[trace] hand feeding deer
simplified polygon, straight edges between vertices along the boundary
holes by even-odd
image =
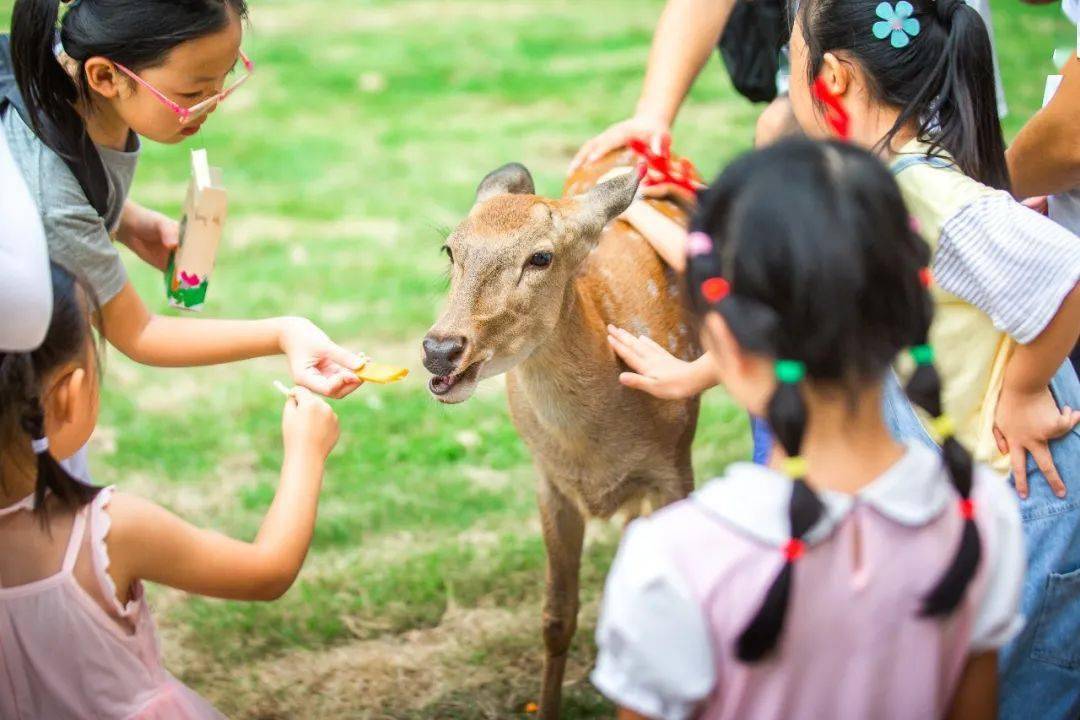
[[[693,488],[691,449],[698,413],[698,400],[666,401],[623,387],[617,378],[623,367],[608,344],[606,327],[610,323],[659,340],[673,353],[688,360],[701,353],[687,325],[676,278],[639,234],[623,221],[611,222],[633,202],[638,175],[631,171],[597,185],[597,179],[622,164],[633,168],[632,156],[624,150],[570,176],[563,199],[536,197],[532,177],[522,165],[512,163],[492,172],[480,183],[472,211],[447,239],[446,250],[452,264],[450,295],[445,312],[424,339],[424,364],[432,374],[429,391],[443,403],[461,403],[471,396],[480,380],[506,372],[511,417],[535,461],[543,538],[547,549],[547,577],[543,616],[545,654],[540,709],[542,718],[559,717],[563,676],[579,608],[579,570],[586,519],[638,514],[646,502],[656,508],[686,496]],[[672,218],[685,222],[685,215],[671,202],[651,201]]]

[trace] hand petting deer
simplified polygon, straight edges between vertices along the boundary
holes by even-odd
[[[613,222],[633,201],[638,183],[634,155],[624,149],[574,173],[567,182],[563,199],[537,197],[532,177],[522,164],[509,164],[490,173],[478,186],[474,208],[448,238],[445,249],[452,264],[450,295],[445,312],[423,340],[424,364],[432,374],[429,391],[444,404],[468,401],[479,381],[507,372],[507,390],[512,420],[534,457],[542,529],[548,557],[543,623],[545,650],[540,712],[546,719],[559,717],[563,676],[579,610],[579,571],[586,518],[608,519],[621,510],[631,516],[685,497],[693,488],[691,450],[699,409],[698,399],[661,400],[619,384],[621,365],[607,341],[609,323],[661,341],[675,355],[689,360],[700,355],[697,336],[689,329],[675,274],[663,264],[649,244],[624,221]],[[685,213],[669,201],[648,201],[670,217],[685,224]],[[598,183],[623,165],[627,172]]]

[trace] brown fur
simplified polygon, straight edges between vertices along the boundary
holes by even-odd
[[[586,211],[596,200],[585,194],[609,168],[634,164],[625,150],[569,177],[564,200],[548,200],[529,194],[478,193],[479,202],[447,242],[456,256],[448,308],[428,337],[462,336],[468,343],[457,367],[464,368],[489,358],[480,378],[506,370],[509,404],[514,424],[532,453],[538,472],[538,497],[548,558],[547,591],[544,612],[545,667],[541,700],[541,716],[551,719],[559,715],[562,676],[578,613],[578,576],[585,521],[588,517],[609,518],[621,510],[633,517],[645,506],[658,507],[686,496],[693,486],[691,449],[698,413],[698,400],[666,401],[621,386],[617,376],[626,369],[607,343],[606,325],[613,324],[650,337],[687,361],[701,355],[680,301],[676,278],[641,236],[622,220],[602,222],[624,210],[626,202],[610,203],[601,222]],[[551,248],[556,260],[544,270],[522,266],[537,248]],[[685,213],[669,202],[654,203],[667,214],[685,224]]]

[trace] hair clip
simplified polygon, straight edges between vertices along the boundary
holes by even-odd
[[[906,0],[901,0],[893,6],[888,2],[881,2],[876,9],[876,15],[883,19],[874,23],[872,29],[873,33],[878,40],[890,39],[892,47],[899,50],[909,45],[910,39],[915,37],[920,33],[921,27],[919,20],[910,16],[914,15],[914,6]]]
[[[803,380],[806,374],[806,367],[804,363],[800,361],[787,359],[776,360],[775,367],[775,374],[780,383],[785,384],[796,384]]]
[[[700,231],[696,231],[689,234],[686,247],[688,255],[693,256],[707,255],[713,251],[713,242],[711,237],[705,233]]]
[[[706,301],[711,304],[715,304],[723,300],[729,295],[731,290],[730,283],[725,279],[721,277],[713,277],[705,280],[701,286],[701,292]]]
[[[928,267],[924,267],[919,270],[919,278],[921,283],[925,288],[929,289],[933,282],[933,275],[931,269]]]

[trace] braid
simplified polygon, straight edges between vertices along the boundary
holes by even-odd
[[[960,497],[960,512],[965,520],[959,545],[951,563],[935,586],[923,599],[921,614],[925,616],[945,616],[954,611],[961,601],[968,585],[974,576],[981,558],[981,545],[978,528],[974,521],[974,508],[971,498],[973,483],[974,464],[970,452],[955,438],[953,421],[944,411],[941,399],[941,381],[934,364],[934,351],[927,341],[930,315],[928,311],[919,342],[910,352],[916,363],[916,369],[905,389],[909,398],[932,417],[930,428],[936,442],[941,446],[945,467],[951,482]],[[928,293],[924,293],[924,302],[929,306],[932,302]]]
[[[805,462],[800,456],[807,418],[806,406],[798,384],[805,375],[805,366],[799,361],[781,360],[776,363],[778,386],[769,402],[767,415],[770,425],[788,456],[784,464],[786,473],[794,480],[788,509],[791,537],[784,549],[785,562],[769,587],[761,606],[739,636],[736,649],[739,660],[750,663],[760,661],[773,650],[783,629],[793,581],[794,562],[805,552],[804,536],[817,523],[823,512],[823,505],[805,480]]]

